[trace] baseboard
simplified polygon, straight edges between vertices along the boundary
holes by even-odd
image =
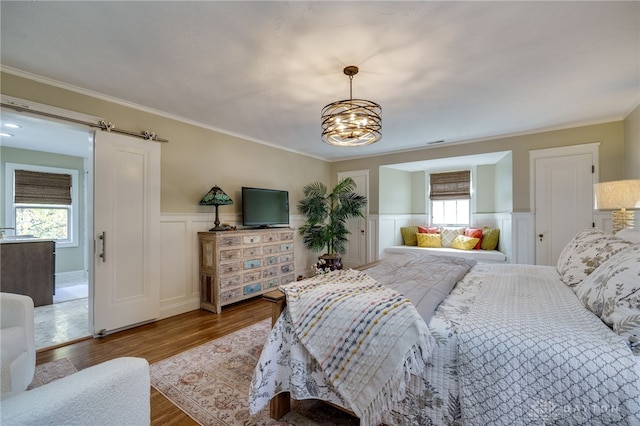
[[[67,283],[82,281],[88,281],[88,275],[87,271],[83,270],[79,270],[77,271],[73,271],[57,273],[55,275],[55,279],[56,285],[63,285]]]

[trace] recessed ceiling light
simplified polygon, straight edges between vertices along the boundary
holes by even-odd
[[[0,136],[5,137],[11,137],[15,135],[8,133],[4,132],[0,132]]]
[[[21,126],[17,124],[13,123],[5,123],[4,126],[10,128],[16,129],[21,128]]]

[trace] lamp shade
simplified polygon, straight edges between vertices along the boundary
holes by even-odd
[[[230,205],[234,203],[229,196],[218,186],[214,186],[204,195],[199,204],[200,205],[216,205],[214,206],[223,205]]]
[[[640,209],[640,179],[634,180],[623,180],[598,183],[594,185],[594,208],[600,210],[636,209]]]

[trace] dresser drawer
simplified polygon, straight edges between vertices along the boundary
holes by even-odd
[[[250,269],[257,268],[262,266],[262,260],[260,259],[250,259],[252,260],[247,260],[243,262],[243,269],[248,270],[246,269]]]
[[[264,279],[265,278],[270,278],[277,277],[279,274],[279,268],[277,267],[272,267],[274,268],[269,268],[265,269],[262,271]]]
[[[261,271],[252,271],[254,272],[244,273],[243,276],[243,282],[246,283],[254,281],[257,281],[261,279]]]
[[[294,239],[294,232],[290,231],[286,232],[281,233],[279,237],[281,241],[293,241]]]
[[[241,270],[241,266],[242,264],[238,262],[239,263],[233,263],[223,264],[219,265],[219,271],[220,275],[226,275],[230,274],[235,273]]]
[[[262,247],[260,246],[254,246],[256,247],[251,247],[243,249],[243,256],[244,258],[261,256],[262,254]]]
[[[293,251],[293,243],[288,243],[284,244],[281,244],[280,247],[280,251],[282,252],[286,252]]]
[[[266,255],[279,253],[280,251],[280,245],[269,245],[263,247],[263,253]]]
[[[238,236],[221,236],[218,241],[218,246],[220,247],[224,247],[237,246],[241,245],[241,238]]]
[[[289,253],[280,256],[280,262],[282,263],[289,262],[293,261],[294,257],[293,253]]]
[[[263,283],[263,289],[265,289],[265,290],[270,288],[277,287],[279,284],[279,280],[278,278],[274,278],[266,281]]]
[[[286,275],[281,277],[280,280],[280,285],[284,285],[295,281],[295,274],[289,274],[291,275]]]
[[[243,294],[246,295],[254,294],[259,293],[262,289],[262,287],[260,283],[255,283],[257,284],[248,285],[243,287]]]
[[[221,262],[228,261],[239,260],[241,257],[241,253],[240,249],[229,249],[227,250],[220,250],[219,257]]]
[[[223,304],[224,303],[242,296],[243,294],[243,289],[241,288],[237,288],[230,290],[221,292],[220,296],[220,300]]]
[[[225,288],[238,286],[242,284],[241,277],[240,275],[234,275],[236,276],[232,276],[221,278],[220,280],[220,284],[221,288]]]
[[[280,238],[278,234],[274,233],[269,233],[264,235],[263,236],[263,242],[266,243],[275,242],[280,240]]]
[[[243,244],[256,244],[261,243],[262,239],[262,236],[260,235],[245,235],[247,236],[243,236]]]
[[[279,263],[279,257],[277,256],[270,256],[272,257],[268,257],[264,258],[264,265],[267,266],[274,265]]]
[[[286,265],[282,265],[280,268],[281,273],[286,274],[286,273],[290,273],[294,271],[294,267],[293,264],[284,264]]]

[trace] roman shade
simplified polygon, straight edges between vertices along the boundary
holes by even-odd
[[[430,174],[430,200],[471,199],[470,186],[470,173],[469,169],[464,171],[460,171],[441,173]]]
[[[15,203],[68,205],[72,205],[71,192],[71,175],[65,174],[37,172],[24,170],[15,170],[14,180],[15,188]]]

